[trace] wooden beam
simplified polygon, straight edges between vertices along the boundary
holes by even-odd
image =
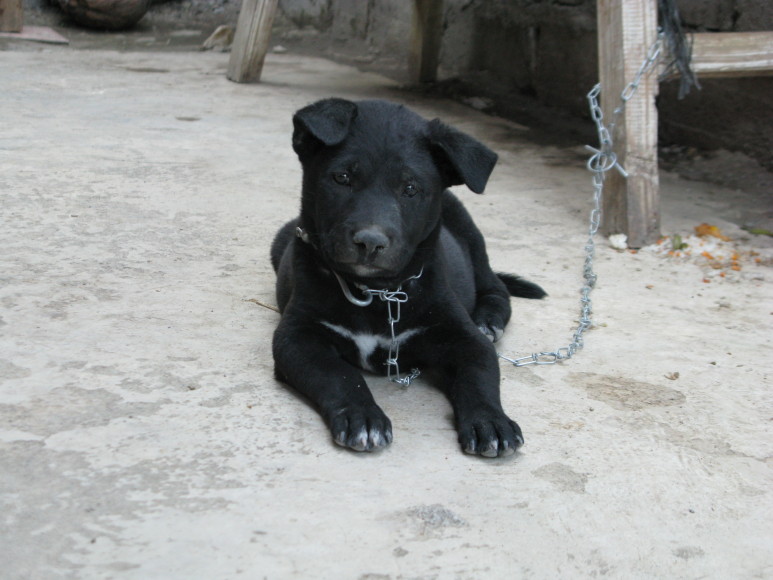
[[[22,0],[0,0],[0,32],[8,32],[17,33],[22,31],[23,23],[23,9]]]
[[[0,38],[6,38],[11,39],[45,43],[56,44],[69,44],[69,40],[48,27],[38,26],[23,26],[21,32],[16,33],[4,32],[0,32]]]
[[[279,0],[243,0],[238,19],[227,72],[227,78],[235,82],[244,83],[259,82],[266,54],[268,50],[273,22]]]
[[[608,235],[622,233],[627,234],[629,247],[637,248],[653,243],[660,237],[659,185],[657,159],[657,111],[654,103],[659,88],[656,74],[643,77],[635,96],[628,101],[624,110],[617,120],[612,135],[618,160],[628,173],[627,180],[614,170],[607,172],[604,190],[602,231]],[[635,77],[657,35],[657,9],[654,0],[599,0],[597,9],[599,65],[601,88],[601,106],[607,123],[611,120],[614,110],[621,104],[620,97],[623,90]]]
[[[691,65],[694,72],[701,78],[769,75],[773,74],[773,32],[744,32],[740,33],[698,33],[693,36],[693,55]]]
[[[443,32],[443,0],[414,0],[414,4],[409,63],[409,72],[411,81],[416,84],[437,81],[437,71]]]

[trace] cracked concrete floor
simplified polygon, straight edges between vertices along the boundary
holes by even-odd
[[[731,238],[739,257],[724,277],[694,260],[653,251],[618,252],[599,241],[593,327],[579,356],[558,366],[515,369],[503,362],[503,404],[524,429],[527,445],[509,460],[480,460],[460,453],[445,399],[420,381],[405,391],[373,376],[369,384],[396,428],[393,447],[376,455],[357,455],[334,446],[315,412],[273,379],[269,345],[277,315],[253,301],[274,302],[268,247],[275,228],[297,212],[300,172],[290,146],[292,111],[322,96],[383,97],[405,102],[427,116],[438,116],[478,137],[500,153],[500,161],[485,196],[458,191],[488,239],[494,267],[523,274],[545,287],[551,296],[541,303],[521,302],[499,349],[510,355],[566,345],[576,322],[590,187],[580,150],[533,145],[523,127],[449,103],[402,92],[386,79],[321,60],[287,55],[270,56],[262,85],[236,85],[224,79],[228,55],[205,53],[131,53],[31,47],[2,53],[0,103],[0,545],[3,578],[223,579],[228,578],[760,578],[773,576],[771,479],[772,251],[768,238],[745,234],[732,219],[771,201],[663,173],[664,233],[686,236],[702,221],[717,225]]]

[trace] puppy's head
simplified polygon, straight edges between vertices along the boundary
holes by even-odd
[[[359,277],[386,279],[399,277],[425,241],[437,233],[440,223],[442,193],[447,187],[464,184],[477,194],[483,191],[497,159],[496,154],[473,138],[436,120],[428,121],[401,106],[382,101],[353,102],[341,99],[325,99],[299,110],[294,117],[293,146],[303,166],[303,184],[301,222],[330,268]]]

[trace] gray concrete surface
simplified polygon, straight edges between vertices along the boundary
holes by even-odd
[[[577,318],[585,224],[591,190],[580,150],[532,145],[525,128],[456,105],[402,93],[388,80],[324,61],[290,55],[270,56],[260,86],[235,85],[224,79],[228,55],[205,53],[125,53],[30,47],[0,54],[0,558],[2,579],[459,578],[773,578],[771,346],[773,284],[771,239],[747,234],[734,225],[741,216],[768,208],[771,200],[663,174],[664,232],[686,238],[701,221],[721,227],[737,257],[714,270],[699,249],[677,258],[650,247],[637,253],[616,251],[599,241],[593,327],[579,356],[558,366],[515,369],[503,363],[503,404],[524,429],[527,445],[509,460],[481,460],[459,452],[447,401],[420,381],[406,391],[374,376],[369,383],[394,424],[396,441],[383,453],[362,456],[334,446],[315,412],[273,379],[269,343],[278,315],[252,301],[273,302],[273,278],[267,255],[272,233],[297,210],[300,172],[290,147],[291,112],[321,96],[384,97],[406,102],[427,116],[439,116],[478,137],[500,152],[500,163],[484,196],[458,191],[488,237],[494,267],[524,274],[545,287],[551,296],[542,303],[520,302],[500,349],[510,356],[565,345]]]

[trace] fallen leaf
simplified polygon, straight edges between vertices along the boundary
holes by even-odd
[[[720,229],[716,226],[711,225],[709,224],[703,223],[694,228],[697,236],[702,237],[710,236],[715,237],[724,241],[730,241],[729,237],[723,235]]]

